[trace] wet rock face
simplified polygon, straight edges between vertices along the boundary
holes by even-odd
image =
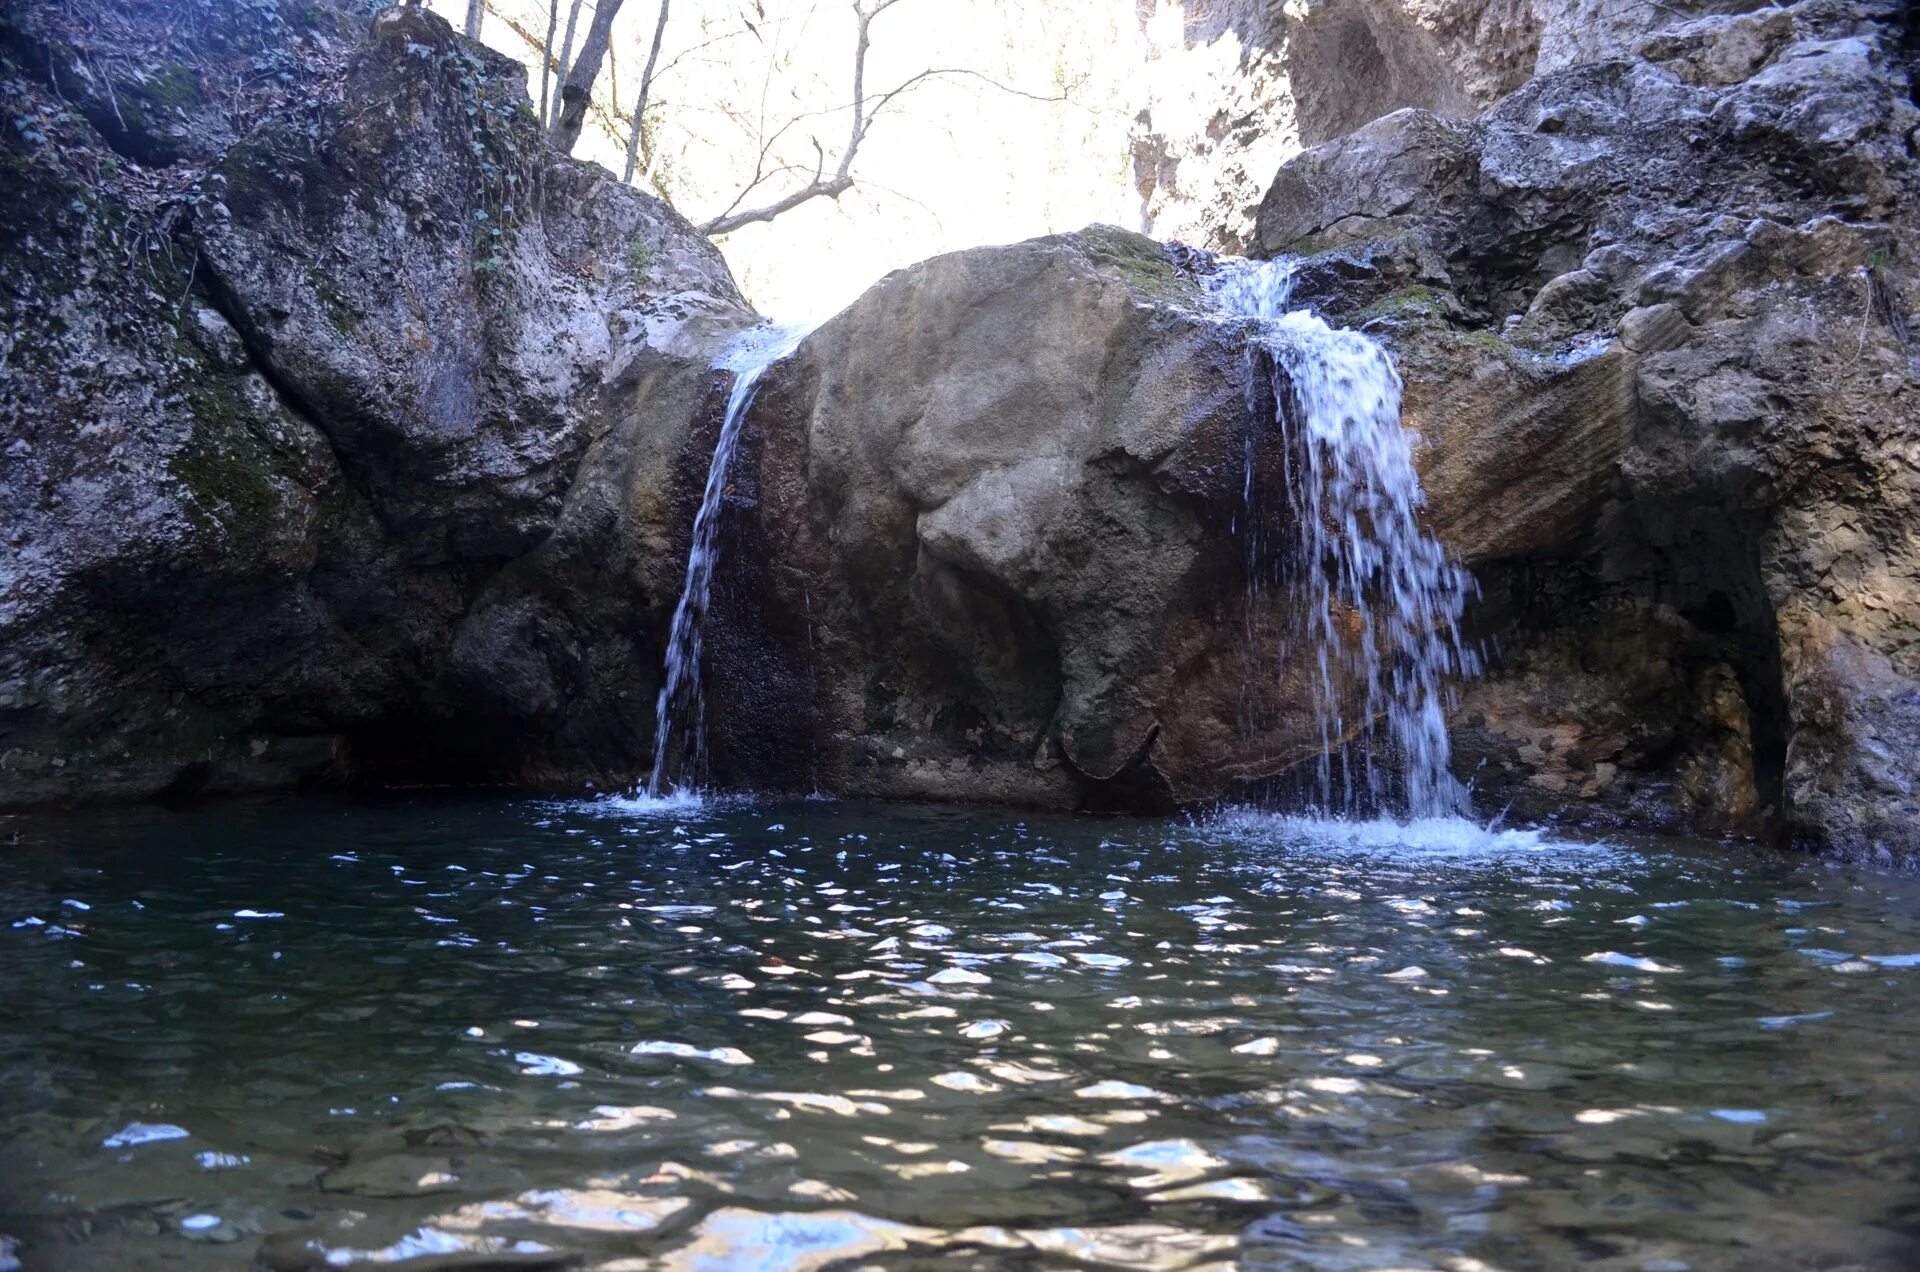
[[[752,320],[714,250],[667,209],[543,148],[512,66],[414,9],[301,6],[302,20],[184,0],[220,57],[122,83],[111,70],[189,57],[143,5],[93,28],[128,44],[122,57],[77,61],[56,20],[0,26],[14,126],[0,131],[0,300],[9,386],[0,404],[0,802],[284,786],[350,768],[386,780],[628,781],[646,766],[663,641],[726,387],[707,368],[728,336]],[[1401,3],[1333,0],[1286,19],[1297,115],[1238,99],[1223,134],[1350,130],[1285,164],[1235,241],[1299,257],[1297,300],[1388,342],[1402,370],[1433,526],[1485,586],[1475,621],[1496,671],[1463,689],[1452,721],[1458,767],[1483,811],[1799,838],[1882,859],[1915,855],[1920,745],[1920,457],[1915,454],[1915,110],[1890,3],[1811,0],[1793,6]],[[1284,491],[1284,456],[1239,338],[1196,310],[1195,281],[1151,240],[1100,229],[934,260],[884,279],[766,378],[733,475],[706,640],[715,779],[764,788],[1142,810],[1260,788],[1321,745],[1302,683],[1271,651],[1288,622],[1283,592],[1252,587],[1295,528],[1247,490]],[[262,96],[222,74],[294,38],[315,76]],[[1314,95],[1309,68],[1376,65],[1370,96]],[[1216,16],[1244,36],[1264,8],[1224,5]]]
[[[648,615],[672,604],[675,455],[699,399],[711,349],[750,318],[716,252],[663,206],[545,150],[524,101],[523,74],[416,9],[367,16],[363,6],[202,6],[168,21],[146,6],[27,10],[6,31],[10,104],[31,126],[0,135],[0,254],[8,384],[0,399],[0,494],[8,547],[0,555],[0,802],[280,786],[353,768],[437,779],[579,777],[617,770],[643,750],[620,695],[646,695],[659,658]],[[225,66],[293,59],[306,74],[292,91],[271,75],[227,82]],[[80,59],[64,41],[69,18],[115,46]],[[619,689],[582,667],[632,666]],[[578,548],[583,526],[601,527],[590,554]]]
[[[1489,799],[1537,813],[1786,835],[1876,858],[1914,857],[1920,571],[1911,430],[1920,375],[1905,316],[1915,307],[1915,110],[1893,5],[1810,2],[1705,15],[1626,39],[1631,57],[1561,65],[1470,122],[1405,109],[1303,154],[1280,171],[1258,214],[1262,250],[1304,253],[1305,296],[1388,338],[1408,379],[1408,421],[1428,442],[1422,460],[1438,529],[1488,585],[1481,626],[1497,640],[1505,669],[1463,693],[1456,733],[1463,770]]]

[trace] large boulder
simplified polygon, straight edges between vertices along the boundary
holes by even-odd
[[[368,22],[341,5],[211,6],[192,40],[154,5],[103,15],[45,5],[8,19],[0,45],[25,126],[0,129],[0,267],[7,381],[0,407],[0,492],[8,543],[0,558],[0,805],[86,795],[261,788],[358,771],[443,779],[626,774],[647,749],[646,726],[625,726],[626,695],[648,696],[677,580],[670,566],[680,445],[705,390],[711,352],[751,319],[715,249],[664,206],[546,148],[525,101],[523,68],[454,35],[445,22],[415,9],[389,9]],[[530,590],[530,566],[608,502],[601,541]],[[307,76],[296,83],[233,69],[286,63],[296,51]],[[525,687],[535,666],[576,680],[543,698]],[[580,673],[594,659],[620,673],[618,681]],[[596,633],[591,643],[562,640],[577,621]]]
[[[414,569],[445,570],[460,578],[459,611],[412,686],[362,737],[362,758],[381,769],[431,780],[625,781],[651,744],[649,704],[659,678],[661,636],[680,581],[673,545],[684,519],[674,497],[686,434],[703,397],[714,352],[752,318],[716,249],[666,206],[548,148],[525,97],[523,66],[458,37],[437,17],[396,7],[373,19],[368,44],[349,69],[338,128],[311,144],[297,130],[261,131],[230,153],[209,181],[195,236],[218,294],[282,391],[325,425],[340,459]]]
[[[891,275],[813,335],[768,378],[753,411],[736,487],[739,510],[709,621],[717,773],[875,796],[984,799],[1063,806],[1150,808],[1218,794],[1314,755],[1320,744],[1305,693],[1248,633],[1278,625],[1280,598],[1249,586],[1248,446],[1264,487],[1278,486],[1277,434],[1250,426],[1245,339],[1202,312],[1197,288],[1152,241],[1116,230],[1097,230],[942,257]],[[769,751],[770,730],[788,749]]]
[[[627,405],[614,390],[626,363],[651,351],[705,359],[721,334],[741,325],[742,306],[719,254],[662,203],[635,195],[600,169],[559,159],[546,144],[526,98],[522,65],[459,37],[443,22],[419,10],[393,8],[379,14],[343,85],[349,104],[316,143],[293,126],[260,130],[229,152],[206,182],[193,237],[216,295],[283,392],[321,420],[388,526],[404,537],[426,526],[450,557],[502,561],[521,555],[545,537],[586,446]]]
[[[0,803],[78,794],[145,795],[180,784],[212,789],[282,784],[333,766],[339,731],[311,710],[326,699],[345,717],[369,710],[412,643],[404,628],[310,661],[300,651],[333,642],[339,622],[326,597],[344,580],[386,573],[389,555],[376,521],[344,477],[324,434],[276,391],[234,327],[197,286],[194,249],[177,234],[190,185],[227,141],[218,78],[203,75],[156,21],[109,27],[129,39],[148,37],[140,56],[84,57],[60,23],[100,16],[46,7],[0,23],[15,125],[0,131],[0,337],[6,374],[0,400],[0,497],[7,547],[0,554]],[[199,36],[211,64],[263,55],[280,35],[258,9],[209,16]],[[356,33],[338,26],[302,27],[299,37],[321,65],[344,62]]]

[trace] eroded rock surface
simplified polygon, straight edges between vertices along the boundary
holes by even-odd
[[[1134,127],[1134,172],[1147,231],[1213,250],[1246,253],[1255,243],[1254,211],[1269,187],[1274,167],[1305,149],[1346,135],[1400,109],[1418,109],[1448,121],[1471,120],[1538,75],[1610,59],[1665,64],[1694,84],[1728,84],[1749,80],[1793,37],[1794,20],[1778,5],[1752,0],[1413,0],[1160,0],[1141,9],[1150,55],[1143,104]]]
[[[1906,324],[1915,302],[1916,111],[1894,5],[1809,2],[1697,17],[1630,37],[1615,23],[1603,51],[1633,56],[1562,64],[1468,122],[1405,109],[1301,155],[1281,170],[1258,214],[1262,250],[1301,253],[1308,297],[1389,339],[1408,378],[1408,420],[1429,442],[1424,458],[1437,526],[1489,585],[1483,625],[1502,650],[1505,670],[1465,691],[1458,718],[1459,755],[1483,798],[1521,811],[1792,836],[1882,858],[1914,856],[1920,764],[1920,517],[1914,504],[1920,371]]]

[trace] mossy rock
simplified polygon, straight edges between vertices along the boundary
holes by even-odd
[[[362,326],[363,315],[348,299],[336,280],[323,269],[310,264],[307,271],[309,285],[325,307],[334,326],[343,334],[352,335]]]
[[[199,73],[190,67],[177,63],[169,65],[139,81],[130,84],[122,97],[123,108],[128,97],[168,109],[187,109],[197,105],[204,99]]]
[[[1175,266],[1161,243],[1144,235],[1107,225],[1095,225],[1063,237],[1103,271],[1119,278],[1132,289],[1160,301],[1191,301],[1197,297],[1197,284]]]
[[[1413,285],[1388,294],[1366,305],[1352,315],[1352,322],[1359,324],[1382,320],[1388,321],[1426,317],[1448,312],[1454,306],[1449,294],[1425,285]]]
[[[198,529],[259,548],[286,535],[290,506],[308,502],[321,475],[315,472],[297,437],[288,432],[299,427],[272,407],[248,400],[245,380],[227,375],[210,375],[197,380],[183,396],[193,424],[187,441],[169,460],[168,471],[189,495],[182,505]]]

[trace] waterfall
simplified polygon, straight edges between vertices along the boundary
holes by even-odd
[[[1289,498],[1298,539],[1285,572],[1315,691],[1313,707],[1322,745],[1316,775],[1321,810],[1350,813],[1400,802],[1414,818],[1465,813],[1467,793],[1451,773],[1445,709],[1449,680],[1478,670],[1478,655],[1462,642],[1458,622],[1475,584],[1420,524],[1421,494],[1410,436],[1401,424],[1401,381],[1387,352],[1360,332],[1333,328],[1306,310],[1287,311],[1292,265],[1229,259],[1209,279],[1210,294],[1226,315],[1251,320],[1252,340],[1271,376],[1276,423],[1286,440]],[[1360,716],[1349,721],[1343,708],[1354,685],[1360,686]]]
[[[716,369],[732,372],[734,378],[694,524],[683,587],[673,616],[656,710],[655,750],[646,794],[656,798],[666,794],[669,764],[677,742],[681,757],[680,786],[694,787],[707,744],[701,676],[702,629],[717,559],[719,515],[728,484],[728,474],[744,422],[765,371],[792,353],[812,328],[812,324],[765,324],[745,330],[731,341],[714,364]]]

